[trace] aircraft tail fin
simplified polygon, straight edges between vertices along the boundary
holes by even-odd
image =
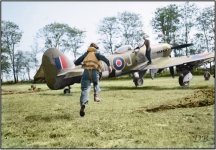
[[[73,65],[65,55],[59,50],[54,48],[49,48],[51,49],[46,50],[44,54],[43,53],[42,61],[42,65],[46,82],[49,88],[52,89],[57,89],[57,86],[56,88],[55,84],[57,81],[57,75],[64,72],[64,71],[70,69],[68,68],[73,68]]]

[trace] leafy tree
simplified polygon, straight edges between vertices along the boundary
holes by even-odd
[[[199,31],[199,35],[203,35],[199,38],[203,38],[204,43],[201,43],[202,45],[206,45],[205,48],[208,52],[213,51],[215,47],[214,46],[215,37],[214,36],[215,29],[214,28],[215,26],[214,21],[215,23],[214,16],[214,8],[212,7],[207,7],[202,10],[196,19],[197,22],[196,26]],[[202,48],[201,46],[200,48]]]
[[[24,68],[24,66],[27,62],[26,63],[23,51],[18,51],[15,55],[15,61],[14,59],[15,65],[16,78],[16,82],[20,81],[19,80],[19,76],[21,75],[22,71]]]
[[[32,67],[38,68],[39,66],[38,65],[38,61],[37,56],[40,52],[39,47],[39,45],[36,39],[37,38],[34,38],[34,42],[32,46],[31,47],[31,52],[30,57],[32,58],[33,66]]]
[[[64,41],[64,45],[67,49],[68,52],[71,49],[73,53],[75,60],[77,56],[78,55],[80,54],[78,50],[83,44],[84,43],[84,39],[85,35],[83,34],[86,32],[75,28],[68,28],[66,35],[67,35],[68,39],[69,40]]]
[[[188,0],[182,7],[180,7],[181,18],[180,25],[182,32],[180,37],[181,41],[184,41],[184,43],[191,43],[192,39],[191,38],[191,31],[193,30],[191,30],[195,24],[195,20],[196,20],[195,16],[196,16],[198,10],[196,5],[194,3],[190,4]],[[194,53],[194,49],[190,49],[193,47],[189,47],[189,52],[190,52]],[[188,55],[188,49],[186,46],[186,55]],[[182,36],[182,40],[181,38]]]
[[[28,80],[31,80],[30,73],[32,69],[36,67],[36,64],[35,63],[39,61],[36,59],[36,56],[33,50],[33,53],[32,51],[30,52],[28,51],[24,53],[24,57],[21,59],[23,59],[22,61],[23,63],[22,68],[23,66],[22,70],[26,72],[27,72],[28,78]]]
[[[171,43],[175,45],[178,41],[177,42],[178,36],[178,34],[176,34],[178,30],[179,26],[180,17],[181,15],[178,6],[174,4],[172,4],[162,8],[157,8],[155,12],[155,16],[153,18],[151,22],[152,22],[152,26],[156,34],[161,35],[163,36],[158,36],[158,38],[160,41],[161,42],[166,42],[171,44]]]
[[[66,33],[69,27],[67,24],[55,23],[57,22],[53,23],[47,25],[38,31],[40,32],[37,33],[37,37],[39,38],[43,38],[42,39],[44,43],[44,48],[46,48],[41,51],[45,51],[45,49],[52,48],[57,48],[62,50],[63,52],[64,50],[63,44],[66,37]]]
[[[122,40],[122,44],[124,45],[128,45],[128,44],[133,46],[134,48],[136,44],[139,43],[140,39],[141,41],[145,33],[144,32],[142,28],[143,28],[143,24],[141,20],[141,18],[139,14],[127,12],[123,12],[118,14],[118,19],[120,26],[121,36],[123,37]]]
[[[68,25],[66,24],[56,23],[52,23],[47,25],[38,31],[40,32],[37,33],[37,37],[42,39],[44,43],[44,48],[42,48],[43,53],[46,50],[44,49],[53,48],[57,48],[61,50],[62,52],[69,51],[70,51],[71,48],[75,58],[78,53],[78,48],[80,48],[82,46],[84,37],[84,31],[80,30],[76,28],[72,28]]]
[[[194,47],[198,50],[194,53],[197,54],[203,52],[204,52],[204,51],[206,47],[206,45],[202,43],[205,43],[204,36],[202,33],[196,33],[194,36],[194,41],[196,42],[192,42],[196,45]]]
[[[115,48],[116,44],[117,45],[116,41],[118,36],[119,36],[119,30],[118,21],[116,17],[105,17],[100,23],[98,27],[98,32],[101,36],[101,39],[100,39],[104,45],[104,47],[108,53],[113,54],[113,52]]]
[[[10,70],[10,65],[11,65],[9,61],[8,62],[8,57],[7,52],[5,48],[1,47],[1,75],[2,77],[3,73],[8,74]]]
[[[152,20],[152,25],[155,32],[159,35],[158,38],[160,41],[161,42],[165,42],[175,45],[179,44],[181,41],[179,38],[179,36],[178,31],[180,27],[179,25],[181,14],[178,6],[174,4],[172,4],[162,8],[157,8],[155,12],[155,15]],[[182,55],[180,51],[174,50],[174,55],[177,56]]]
[[[6,51],[8,53],[11,65],[12,70],[13,72],[14,80],[15,84],[17,82],[16,77],[17,76],[16,73],[15,65],[16,65],[15,61],[16,57],[15,55],[16,49],[15,50],[16,45],[20,42],[22,36],[22,32],[19,28],[19,26],[12,22],[8,21],[2,21],[2,36],[1,38],[2,46]]]

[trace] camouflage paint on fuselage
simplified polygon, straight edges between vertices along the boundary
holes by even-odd
[[[147,47],[143,46],[138,51],[130,50],[120,54],[114,54],[109,57],[108,58],[110,62],[112,67],[115,71],[115,73],[112,77],[118,76],[126,73],[130,73],[131,71],[131,69],[140,64],[148,61],[148,59],[146,57],[146,48]],[[153,45],[151,48],[151,55],[152,59],[158,58],[161,57],[166,57],[170,56],[171,52],[171,45],[167,44],[160,44],[156,45]],[[109,76],[108,75],[108,67],[104,62],[103,64],[104,68],[102,73],[102,77],[104,78],[111,77]],[[124,65],[122,66],[117,67],[117,65],[121,60],[123,65],[124,62]]]
[[[60,51],[58,49],[50,48],[44,54],[42,58],[42,63],[45,79],[48,87],[53,90],[62,89],[66,86],[71,85],[75,83],[79,83],[81,78],[80,77],[74,78],[68,78],[64,79],[64,76],[56,76],[60,73],[69,71],[73,69],[73,65],[69,59]]]
[[[71,85],[75,83],[80,83],[81,79],[81,75],[76,76],[69,78],[65,78],[65,74],[69,72],[73,72],[74,69],[80,68],[80,66],[74,67],[70,60],[59,50],[58,49],[50,48],[44,54],[42,58],[42,63],[41,67],[43,70],[45,79],[49,88],[54,90],[61,89],[62,89],[67,86]],[[144,46],[138,50],[136,51],[131,49],[122,53],[118,54],[118,53],[108,56],[108,58],[113,69],[113,72],[111,73],[108,72],[108,66],[103,62],[102,61],[103,66],[102,73],[102,78],[107,78],[119,76],[124,74],[131,73],[136,66],[140,64],[148,61],[146,57],[146,47]],[[171,50],[171,46],[168,44],[157,44],[159,45],[155,45],[151,46],[151,55],[152,59],[160,57],[166,57],[170,56]]]

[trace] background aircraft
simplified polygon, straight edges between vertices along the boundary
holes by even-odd
[[[132,74],[133,80],[135,86],[139,86],[143,85],[143,78],[147,70],[150,70],[151,77],[154,78],[155,73],[160,73],[164,68],[169,68],[172,77],[174,77],[174,66],[176,66],[176,70],[179,75],[179,82],[180,86],[188,86],[190,81],[192,78],[191,70],[195,67],[197,67],[210,62],[214,60],[214,53],[203,53],[194,55],[177,57],[171,57],[171,53],[173,49],[179,49],[193,45],[191,44],[185,44],[176,46],[172,46],[168,44],[164,43],[162,44],[152,45],[151,50],[152,64],[148,65],[147,64],[148,61],[146,57],[146,49],[145,45],[139,49],[133,49],[130,45],[126,45],[116,49],[115,54],[109,56],[108,58],[110,61],[113,70],[110,74],[108,71],[108,67],[103,61],[103,68],[101,78],[108,78],[115,77],[126,74]],[[46,82],[49,88],[53,90],[64,89],[64,93],[70,92],[70,86],[76,83],[80,83],[83,70],[80,66],[75,66],[60,50],[52,48],[46,50],[42,58],[42,63],[38,71],[34,77],[34,81],[37,81],[39,79],[44,79]]]

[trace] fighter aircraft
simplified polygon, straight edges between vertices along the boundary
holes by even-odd
[[[186,44],[175,46],[166,43],[162,43],[151,46],[151,50],[152,64],[148,65],[147,63],[148,61],[146,57],[146,46],[144,45],[138,49],[134,49],[131,45],[125,45],[117,49],[114,54],[107,57],[108,58],[113,69],[111,73],[108,72],[108,66],[102,61],[103,68],[101,76],[101,79],[106,78],[110,78],[119,76],[127,74],[132,74],[133,81],[135,86],[139,86],[143,85],[143,78],[148,69],[153,79],[156,73],[160,73],[164,68],[169,68],[172,77],[174,77],[174,67],[176,67],[176,71],[179,75],[179,82],[180,86],[188,86],[192,76],[191,72],[194,67],[200,66],[206,63],[212,62],[214,59],[214,53],[203,53],[194,55],[177,57],[171,57],[171,53],[173,49],[179,49],[193,45],[194,44]],[[53,90],[64,89],[64,93],[70,93],[70,86],[76,83],[80,83],[82,74],[84,70],[81,65],[79,66],[74,66],[73,62],[65,55],[59,50],[54,48],[49,48],[51,49],[46,50],[42,57],[42,63],[38,71],[34,77],[34,80],[43,79],[45,80],[48,87]]]

